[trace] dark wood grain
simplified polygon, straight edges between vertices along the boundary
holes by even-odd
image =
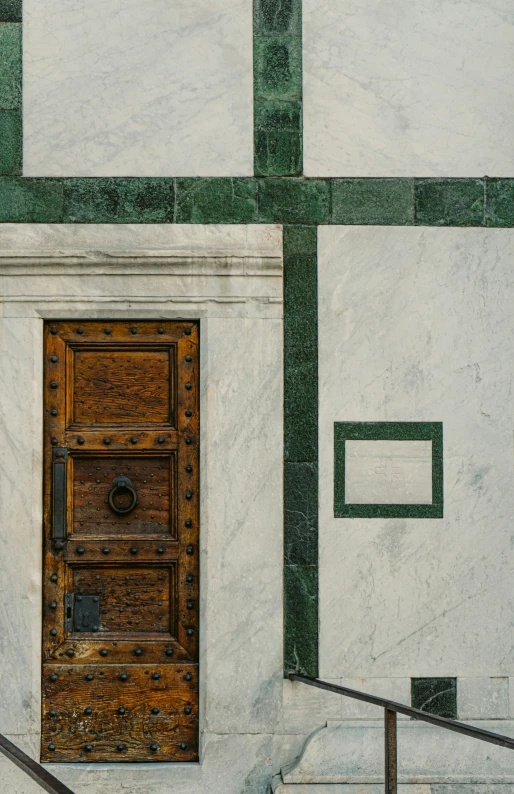
[[[43,578],[43,723],[42,758],[47,761],[180,761],[197,759],[198,711],[199,424],[198,325],[192,322],[88,322],[53,321],[45,324],[44,399],[44,516],[45,531]],[[60,550],[52,540],[51,457],[55,446],[68,449],[67,536]],[[65,593],[99,596],[100,622],[97,633],[66,631]],[[136,508],[122,516],[113,511],[107,500],[116,475],[128,476],[137,494]],[[93,721],[83,719],[88,698],[96,703]],[[129,494],[116,492],[114,507],[127,507]],[[148,715],[148,698],[157,698],[160,716]],[[112,714],[112,703],[127,710],[125,715]],[[118,678],[120,664],[129,677],[124,683]],[[117,744],[126,744],[126,750],[116,751]],[[152,672],[160,672],[160,679],[151,679]],[[182,677],[188,672],[193,678],[188,682]],[[58,675],[56,686],[49,678]],[[52,709],[58,716],[47,717]]]

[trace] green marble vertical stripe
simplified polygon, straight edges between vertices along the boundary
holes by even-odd
[[[254,171],[257,176],[294,176],[302,174],[302,59],[301,0],[254,0]]]
[[[290,669],[317,676],[318,668],[318,403],[317,274],[317,228],[310,226],[284,226],[284,235],[284,506],[284,665],[286,674]]]
[[[21,4],[5,0],[0,0],[0,176],[17,176],[22,174],[22,118],[21,113],[22,91],[22,27],[18,21],[21,17]]]

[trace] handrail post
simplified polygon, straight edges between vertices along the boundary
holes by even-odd
[[[397,794],[397,715],[395,711],[386,708],[384,711],[384,719],[385,759],[385,794]]]

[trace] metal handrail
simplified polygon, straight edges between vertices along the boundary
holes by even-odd
[[[42,789],[50,794],[73,794],[73,792],[63,783],[56,778],[46,769],[30,757],[0,733],[0,752],[22,770],[37,783]]]
[[[435,715],[382,698],[345,687],[329,683],[313,677],[290,672],[288,676],[289,680],[296,681],[318,688],[378,706],[384,708],[385,746],[385,794],[397,794],[397,713],[412,717],[425,722],[493,744],[514,749],[514,739],[512,738],[454,720]]]

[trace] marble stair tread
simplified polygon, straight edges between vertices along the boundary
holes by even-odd
[[[503,785],[514,792],[514,750],[492,744],[416,721],[406,721],[398,724],[398,779],[401,784],[419,785],[444,784]],[[359,786],[384,785],[384,738],[383,725],[378,722],[363,724],[355,721],[350,724],[331,722],[316,731],[308,738],[300,755],[281,769],[282,783],[287,785],[324,784],[354,784],[360,794]],[[514,738],[514,720],[477,721],[472,724]],[[279,794],[290,794],[288,789],[281,789]],[[323,790],[317,789],[318,794],[326,794]],[[330,792],[336,793],[330,786]]]
[[[333,784],[325,783],[295,784],[283,783],[281,775],[277,775],[272,781],[271,794],[384,794],[384,784]],[[449,784],[451,785],[437,784],[433,785],[427,784],[399,784],[398,789],[398,794],[514,794],[514,784],[485,785]]]

